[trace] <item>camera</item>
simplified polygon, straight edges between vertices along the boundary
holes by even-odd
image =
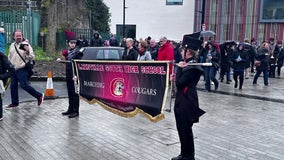
[[[25,46],[30,46],[27,44],[22,44],[24,43],[20,44],[19,50],[20,49],[26,51]]]

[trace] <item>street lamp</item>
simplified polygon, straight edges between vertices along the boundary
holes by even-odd
[[[205,19],[204,21],[205,17],[205,0],[203,0],[202,3],[202,8],[201,12],[200,10],[196,12],[202,13],[201,14],[201,26],[200,26],[202,31],[204,23]]]
[[[123,0],[123,34],[122,32],[123,39],[125,36],[125,10],[127,7],[125,5],[125,0]]]
[[[201,14],[202,12],[201,23],[201,30],[202,28],[203,23],[204,24],[205,10],[205,0],[203,0],[202,5],[202,10]]]
[[[32,1],[28,0],[26,4],[27,10],[27,15],[28,27],[27,25],[28,29],[27,32],[28,30],[28,37],[31,44],[32,42],[32,22],[31,15],[32,17],[31,8],[31,2]]]

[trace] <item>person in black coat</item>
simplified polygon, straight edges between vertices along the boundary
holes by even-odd
[[[193,38],[187,38],[184,43],[185,48],[183,48],[182,53],[186,52],[184,57],[185,61],[178,62],[178,67],[176,77],[176,81],[177,91],[175,103],[174,108],[174,112],[176,121],[176,125],[181,145],[181,151],[179,156],[171,158],[174,160],[194,160],[195,151],[194,144],[194,139],[192,129],[193,124],[199,122],[199,117],[205,113],[199,106],[197,90],[196,86],[199,80],[201,75],[203,74],[203,70],[201,66],[188,65],[188,63],[196,63],[196,52],[201,44],[200,40]]]
[[[277,43],[278,48],[277,46],[278,51],[277,66],[277,73],[278,77],[280,77],[281,69],[282,65],[283,67],[284,55],[284,48],[282,46],[282,42],[280,39]]]
[[[212,66],[205,66],[204,69],[205,87],[206,90],[210,92],[211,90],[211,85],[210,81],[213,81],[215,86],[215,90],[217,90],[219,85],[219,83],[217,79],[216,78],[216,74],[218,70],[220,67],[220,62],[221,56],[216,47],[212,41],[208,41],[204,49],[203,48],[200,54],[201,57],[204,57],[204,62],[212,63]]]
[[[246,68],[247,62],[249,58],[248,59],[248,55],[244,49],[244,44],[242,43],[241,42],[235,50],[234,50],[232,55],[230,59],[231,63],[232,63],[233,73],[233,78],[235,82],[234,88],[237,88],[239,85],[239,90],[242,90],[242,88],[244,80],[244,72]],[[238,81],[238,77],[239,79],[239,84]]]
[[[102,39],[97,31],[95,31],[93,35],[93,38],[91,40],[90,46],[94,47],[98,47],[103,46],[103,42]]]
[[[220,70],[221,82],[223,82],[224,76],[226,73],[226,83],[229,84],[231,80],[230,75],[230,55],[231,57],[233,50],[232,52],[231,45],[228,43],[221,47],[221,68]]]
[[[113,35],[112,33],[110,36],[109,42],[111,47],[112,46],[119,46],[118,41],[115,37],[114,33]]]
[[[157,60],[159,47],[161,47],[156,43],[155,39],[152,38],[150,41],[150,44],[148,50],[150,51],[152,59],[155,60]]]
[[[252,67],[250,66],[254,64],[254,59],[256,54],[255,49],[249,42],[250,42],[249,39],[246,38],[244,41],[244,49],[246,52],[248,58],[246,63],[245,76],[246,79],[249,79],[249,68]]]
[[[88,47],[88,43],[89,43],[87,39],[86,39],[84,35],[80,35],[80,36],[76,43],[76,47],[77,46],[79,47],[77,48]]]
[[[6,56],[5,57],[4,53],[0,52],[0,80],[2,80],[3,84],[2,89],[4,89],[4,90],[1,91],[4,92],[5,88],[6,85],[4,84],[7,84],[7,79],[12,76],[15,72],[15,68],[14,67],[10,62]],[[1,93],[0,98],[0,121],[4,120],[3,119],[3,104],[2,99],[3,93]]]
[[[127,38],[126,41],[126,49],[124,51],[122,58],[122,60],[132,60],[136,61],[138,56],[138,52],[137,51],[133,46],[134,40],[131,38]]]
[[[268,42],[263,42],[261,46],[262,47],[258,49],[256,57],[256,64],[255,62],[256,68],[256,73],[253,80],[253,84],[257,84],[257,80],[261,73],[263,73],[264,83],[265,86],[268,86],[268,82],[269,66],[270,57],[269,52],[269,46]]]
[[[76,39],[74,36],[70,36],[67,40],[68,48],[68,50],[64,50],[62,53],[63,57],[64,55],[65,60],[71,61],[71,63],[66,63],[66,80],[68,96],[69,103],[68,110],[64,112],[62,112],[62,115],[68,115],[69,118],[79,117],[79,104],[80,104],[79,100],[79,96],[77,92],[74,83],[75,85],[73,78],[74,78],[74,74],[73,70],[72,61],[74,59],[80,59],[82,56],[82,54],[80,54],[79,49],[80,48],[76,47]],[[60,62],[62,58],[58,58],[57,61]]]

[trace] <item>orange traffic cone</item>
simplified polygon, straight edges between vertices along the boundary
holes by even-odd
[[[48,71],[48,75],[46,87],[45,94],[45,99],[52,99],[56,98],[55,95],[54,89],[53,86],[52,76],[52,72],[50,71]]]

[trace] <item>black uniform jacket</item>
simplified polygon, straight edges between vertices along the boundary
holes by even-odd
[[[13,65],[10,62],[7,57],[8,56],[6,56],[2,53],[0,53],[0,79],[3,80],[4,85],[6,86],[6,82],[8,78],[12,76],[12,74],[16,73],[15,72],[15,69]]]
[[[70,61],[74,60],[75,59],[80,59],[82,57],[82,53],[79,50],[79,48],[73,48],[75,49],[68,50],[68,55],[67,59]],[[72,80],[73,76],[73,68],[72,63],[74,64],[73,62],[71,63],[67,63],[66,66],[66,78],[71,78]]]
[[[200,78],[200,77],[203,73],[201,66],[189,66],[182,69],[183,68],[178,68],[176,79],[177,92],[175,104],[175,112],[179,112],[180,115],[187,118],[187,120],[193,123],[195,123],[199,121],[199,117],[203,115],[206,112],[199,108],[198,96],[196,86]]]

